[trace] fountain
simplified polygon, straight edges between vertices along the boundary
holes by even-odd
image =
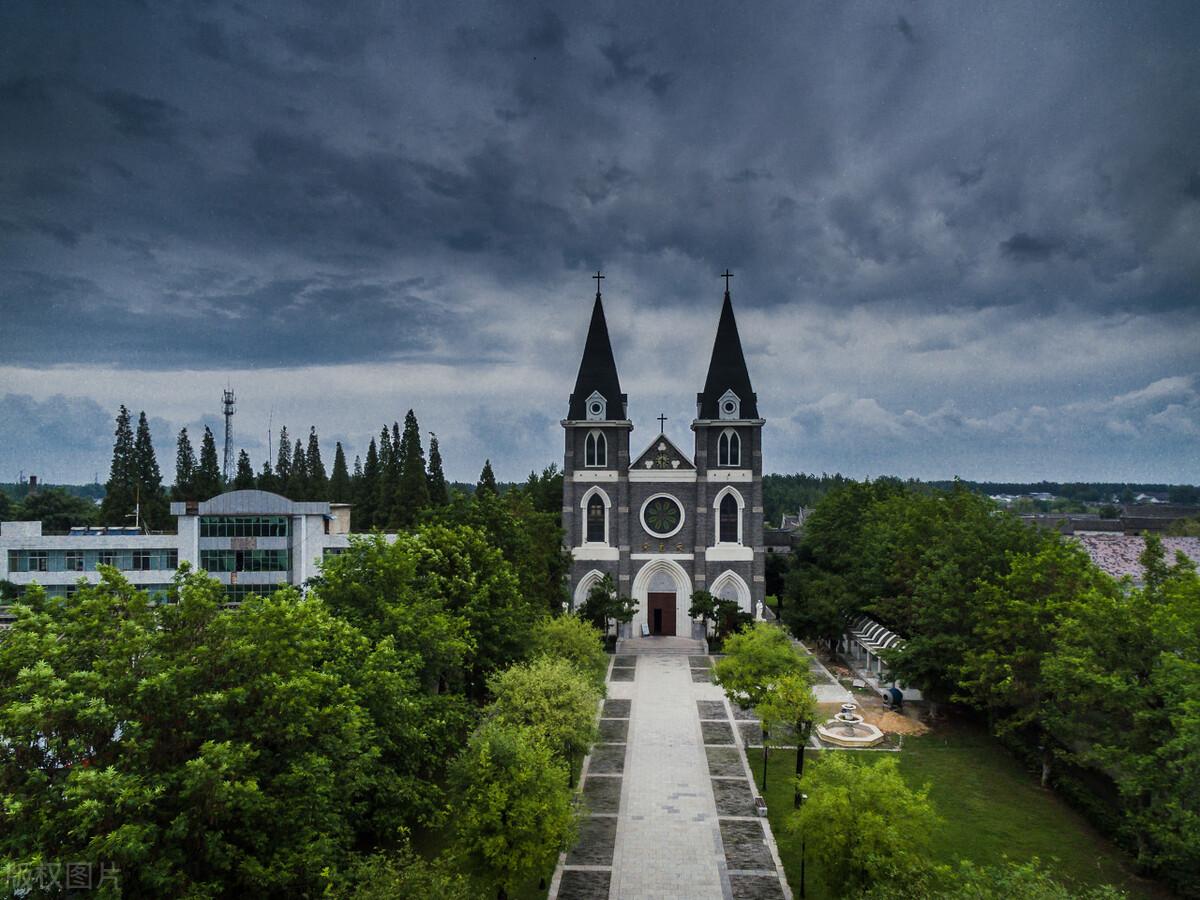
[[[865,722],[862,715],[857,713],[857,704],[846,703],[841,705],[841,711],[823,725],[819,725],[816,730],[821,740],[841,747],[868,747],[875,746],[883,740],[883,733],[878,727]]]

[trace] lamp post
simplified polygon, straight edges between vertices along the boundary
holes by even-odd
[[[802,829],[801,834],[801,855],[800,878],[800,896],[801,900],[806,899],[806,881],[805,879],[806,857],[805,835]],[[803,804],[807,799],[807,794],[801,793],[799,796],[799,804],[801,808]]]

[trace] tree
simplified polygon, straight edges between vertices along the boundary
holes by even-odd
[[[11,502],[7,492],[0,488],[0,521],[8,520],[11,514]]]
[[[999,865],[979,866],[967,861],[961,862],[950,877],[942,878],[946,885],[924,895],[935,900],[1010,900],[1015,897],[1024,900],[1122,900],[1127,894],[1109,885],[1081,888],[1061,881],[1061,873],[1046,868],[1037,857],[1025,862],[1008,861]],[[905,886],[881,884],[863,896],[872,900],[906,900],[914,895]]]
[[[109,478],[105,486],[105,496],[100,509],[101,520],[107,524],[125,525],[127,517],[132,521],[135,503],[135,472],[133,432],[128,409],[122,404],[119,409],[116,423],[114,444]]]
[[[709,622],[715,620],[717,616],[717,600],[709,591],[701,589],[693,592],[691,596],[691,604],[689,610],[689,616],[694,619],[699,617],[703,623],[706,637],[709,632]]]
[[[443,466],[439,443],[436,435],[431,431],[427,483],[430,504],[434,506],[445,506],[449,501],[448,487],[443,470]]]
[[[498,494],[498,490],[494,474],[490,463],[490,459],[486,459],[476,488],[477,492],[484,492],[494,494]]]
[[[177,501],[183,501],[195,499],[193,492],[193,481],[198,465],[195,453],[191,444],[186,427],[180,430],[177,440],[177,447],[175,471],[175,480],[172,492],[172,498]]]
[[[195,495],[193,499],[206,500],[216,496],[222,492],[224,488],[214,437],[210,429],[206,426],[202,440],[199,465],[196,471],[193,481],[193,486]]]
[[[427,900],[432,897],[441,900],[476,900],[466,876],[455,870],[448,859],[440,857],[430,863],[406,845],[396,852],[372,854],[358,858],[344,872],[333,876],[324,896],[334,896],[352,900]]]
[[[310,500],[323,500],[327,498],[329,485],[325,467],[322,460],[319,445],[319,441],[315,426],[311,426],[305,458],[307,479],[307,493],[304,498]]]
[[[807,661],[793,646],[785,631],[762,621],[730,637],[725,644],[725,656],[717,661],[713,669],[713,681],[743,708],[757,708],[770,692],[774,684],[787,674],[799,675],[807,671]]]
[[[398,454],[399,448],[398,442],[393,443],[391,433],[386,424],[381,430],[379,444],[379,471],[375,501],[373,526],[383,528],[390,527],[396,514],[395,504],[399,478]]]
[[[270,459],[264,460],[262,469],[258,477],[256,486],[258,490],[274,493],[279,493],[281,488],[277,478],[271,466]]]
[[[282,426],[279,433],[277,455],[275,467],[275,474],[280,494],[285,491],[291,476],[292,444],[286,426]]]
[[[146,414],[142,411],[139,417],[133,451],[135,497],[140,509],[140,519],[146,528],[158,531],[165,530],[170,522],[168,498],[162,484],[161,471],[157,462]]]
[[[40,489],[29,494],[13,509],[11,513],[16,521],[41,521],[45,532],[50,533],[67,533],[72,526],[90,525],[97,522],[97,506],[85,498],[74,496],[59,488]]]
[[[603,649],[603,636],[597,628],[572,613],[541,618],[532,630],[530,641],[530,658],[541,656],[565,659],[570,662],[599,688],[603,690],[609,662],[608,654]]]
[[[485,723],[472,737],[467,748],[452,768],[452,782],[457,798],[453,817],[456,853],[484,889],[495,891],[500,900],[505,900],[508,888],[551,872],[561,851],[569,847],[577,832],[576,814],[573,809],[564,765],[532,731],[494,721]]]
[[[527,663],[514,665],[492,676],[487,683],[493,699],[486,713],[502,723],[529,729],[536,733],[568,771],[569,783],[573,786],[574,762],[586,753],[598,736],[596,721],[598,703],[604,695],[592,680],[567,660],[540,656]]]
[[[332,502],[351,502],[353,495],[350,477],[347,467],[345,454],[340,440],[335,446],[335,456],[327,493],[327,497]]]
[[[797,787],[794,800],[797,807],[800,799],[799,783],[804,771],[804,751],[816,712],[816,701],[813,694],[811,674],[807,671],[786,674],[778,678],[756,708],[762,722],[764,734],[764,785],[766,777],[768,743],[766,734],[777,734],[780,725],[793,729],[797,746],[795,775]]]
[[[300,440],[296,439],[293,446],[292,455],[284,493],[289,499],[298,500],[306,499],[308,495],[309,479],[308,465],[304,448]]]
[[[610,574],[606,574],[592,586],[582,606],[578,612],[581,618],[602,628],[607,642],[610,622],[617,624],[630,622],[637,609],[637,602],[628,596],[620,596]]]
[[[245,450],[241,449],[238,456],[236,474],[232,486],[233,490],[253,490],[256,486],[256,481],[249,455]]]
[[[377,524],[377,504],[380,491],[380,463],[375,441],[373,437],[369,444],[361,478],[357,486],[356,507],[351,511],[356,530],[367,530]]]
[[[429,489],[423,449],[421,445],[419,427],[414,412],[410,409],[406,415],[399,457],[401,461],[395,506],[398,523],[401,527],[409,527],[416,521],[420,511],[429,506]]]
[[[436,780],[414,777],[410,760],[425,757],[427,722],[412,672],[387,641],[373,642],[315,598],[284,590],[272,599],[248,598],[238,610],[223,610],[224,588],[202,574],[178,575],[170,604],[157,604],[106,566],[100,584],[81,587],[66,603],[32,588],[14,608],[15,622],[0,643],[0,790],[6,798],[6,827],[0,830],[0,855],[13,866],[36,866],[39,860],[102,859],[119,869],[121,893],[131,896],[318,896],[327,882],[325,872],[345,868],[355,847],[376,847],[440,806]]]
[[[932,848],[932,837],[939,820],[928,797],[928,785],[917,791],[910,790],[900,773],[896,759],[886,757],[873,764],[852,762],[849,753],[831,752],[821,754],[812,765],[805,786],[808,799],[788,818],[787,829],[802,833],[826,884],[837,885],[843,896],[856,896],[876,885],[905,885],[915,897],[929,892],[922,889],[937,873],[928,861]]]

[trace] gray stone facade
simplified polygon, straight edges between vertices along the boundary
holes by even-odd
[[[674,633],[690,637],[700,626],[689,619],[690,593],[701,588],[738,601],[742,608],[756,617],[761,614],[765,584],[765,555],[763,543],[761,431],[765,420],[758,418],[695,419],[692,424],[695,446],[690,456],[660,433],[635,457],[631,457],[632,422],[626,419],[567,418],[561,422],[565,430],[563,522],[566,547],[572,555],[570,603],[578,607],[595,581],[609,573],[620,592],[638,601],[638,611],[627,631],[637,634],[644,623],[654,631],[647,594],[656,593],[664,628],[667,616],[665,594],[674,593]],[[606,368],[585,357],[569,409],[579,413],[578,396],[592,397],[596,371]],[[728,352],[729,328],[737,341],[728,295],[710,373],[717,367],[717,355]],[[744,376],[742,409],[758,413],[737,342],[736,356]],[[722,434],[737,434],[737,459],[721,458],[718,443]],[[718,533],[721,501],[729,494],[736,504],[736,517],[726,514],[724,535]],[[606,452],[602,458],[584,448],[589,435],[602,436]],[[625,414],[623,398],[605,398],[608,413]],[[715,402],[705,404],[708,385],[698,399],[697,409],[716,409]],[[604,525],[599,528],[597,503],[604,505]],[[614,363],[611,372],[603,373],[618,390]],[[599,321],[607,348],[607,330],[600,310]],[[674,521],[670,500],[678,504],[679,521]],[[593,507],[593,533],[589,536],[589,504]],[[594,352],[595,338],[589,333],[588,352]],[[593,314],[592,330],[597,330],[597,313]]]

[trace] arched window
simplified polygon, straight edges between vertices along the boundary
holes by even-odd
[[[587,504],[586,527],[586,543],[605,543],[607,538],[606,517],[606,507],[600,494],[596,493],[590,498]]]
[[[590,431],[585,438],[585,466],[604,468],[607,464],[607,443],[605,435],[599,431]]]
[[[719,528],[718,539],[720,543],[740,543],[739,528],[739,507],[737,501],[732,493],[728,493],[722,498],[719,509]]]
[[[725,429],[718,438],[718,466],[727,467],[740,467],[740,438],[737,432],[732,429]]]

